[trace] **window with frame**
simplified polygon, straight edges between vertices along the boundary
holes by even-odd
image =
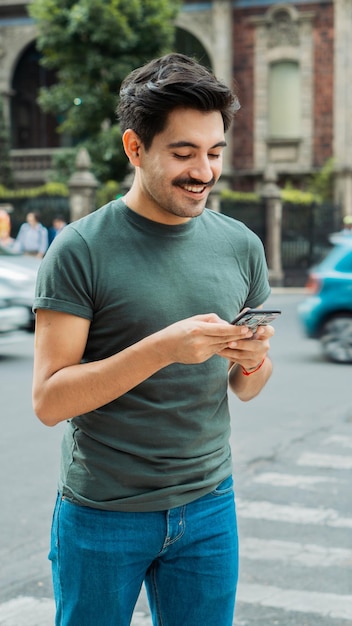
[[[269,67],[268,106],[268,111],[269,139],[282,139],[299,138],[301,133],[301,86],[300,67],[298,62],[285,60],[271,63]]]

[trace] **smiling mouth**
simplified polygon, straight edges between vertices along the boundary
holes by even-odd
[[[183,178],[184,179],[180,178],[173,181],[174,185],[191,194],[198,195],[202,195],[206,190],[210,191],[213,186],[214,186],[216,181],[214,177],[210,180],[204,183],[204,182],[200,180]]]
[[[207,187],[207,185],[198,186],[194,185],[182,185],[181,187],[188,192],[196,194],[200,194],[204,192],[204,191]]]

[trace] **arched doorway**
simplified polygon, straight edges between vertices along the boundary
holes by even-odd
[[[208,54],[203,46],[197,38],[192,34],[190,32],[179,27],[177,27],[175,37],[175,47],[177,52],[184,54],[188,56],[193,57],[200,63],[212,71],[212,65]]]
[[[11,102],[11,148],[16,149],[47,148],[59,147],[61,143],[61,137],[56,133],[57,122],[54,116],[43,112],[36,101],[41,87],[52,85],[55,81],[55,75],[53,71],[48,71],[39,64],[40,56],[33,43],[26,48],[19,60],[13,76],[12,85],[13,96]]]

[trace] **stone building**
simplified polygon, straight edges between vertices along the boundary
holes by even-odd
[[[228,141],[222,184],[237,189],[256,189],[261,182],[266,168],[271,165],[277,173],[279,184],[288,178],[297,182],[318,171],[329,158],[333,157],[335,170],[335,200],[344,207],[344,212],[352,212],[352,118],[350,111],[352,92],[352,0],[285,0],[186,0],[177,19],[177,50],[197,55],[202,61],[211,65],[216,74],[230,85],[235,81],[241,105]],[[36,27],[26,11],[31,0],[0,0],[0,92],[4,100],[5,112],[11,131],[11,158],[18,185],[36,184],[45,180],[53,152],[66,146],[67,138],[55,133],[57,120],[41,112],[35,100],[39,86],[52,84],[54,76],[41,68],[35,47]]]

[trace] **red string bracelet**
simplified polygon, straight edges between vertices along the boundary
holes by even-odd
[[[266,357],[263,358],[263,359],[256,368],[249,371],[246,370],[242,365],[240,366],[242,370],[242,374],[246,376],[249,376],[254,373],[258,371],[263,365]]]

